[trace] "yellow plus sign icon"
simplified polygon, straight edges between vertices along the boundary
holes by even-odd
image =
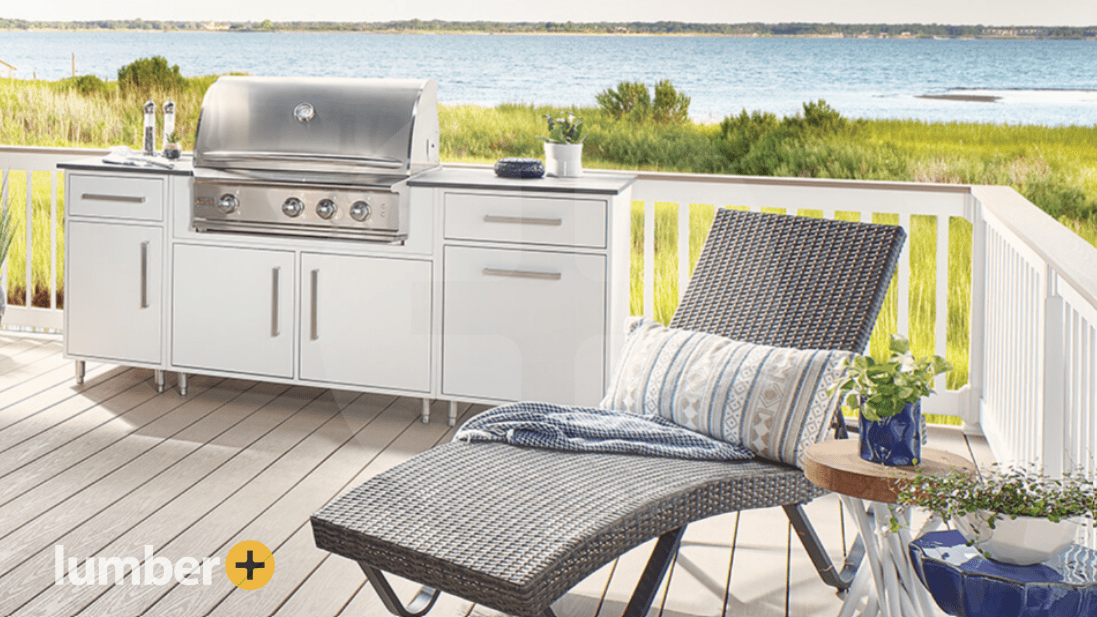
[[[275,562],[272,552],[264,545],[257,541],[243,541],[236,544],[228,553],[225,563],[226,572],[230,581],[239,588],[247,590],[259,589],[272,579],[275,567]]]

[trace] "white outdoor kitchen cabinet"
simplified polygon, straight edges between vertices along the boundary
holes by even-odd
[[[158,369],[163,367],[164,207],[168,181],[164,177],[128,174],[87,174],[74,172],[67,175],[68,212],[66,217],[65,320],[65,351],[69,356]]]
[[[595,406],[601,398],[622,343],[628,308],[630,175],[594,173],[579,179],[508,180],[483,169],[441,169],[410,180],[409,240],[401,244],[195,232],[190,225],[191,186],[186,162],[173,171],[109,167],[93,160],[62,165],[67,175],[65,349],[67,356],[79,362],[94,360],[154,369],[179,373],[182,391],[186,374],[204,374],[488,404],[522,399]]]

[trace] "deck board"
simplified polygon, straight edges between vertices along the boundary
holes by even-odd
[[[361,482],[438,443],[451,439],[454,430],[446,425],[447,402],[434,401],[429,425],[419,422],[420,400],[195,376],[186,398],[173,389],[157,395],[150,371],[89,362],[84,386],[77,386],[59,340],[0,335],[0,591],[0,615],[138,616],[384,616],[387,612],[355,563],[314,548],[308,514]],[[667,617],[832,616],[841,602],[819,579],[779,508],[722,515],[693,524],[649,615]],[[255,591],[239,591],[222,574],[209,586],[53,585],[54,545],[63,545],[69,557],[135,557],[142,561],[144,545],[153,545],[159,558],[224,556],[232,545],[244,539],[259,540],[274,551],[277,574],[267,586]],[[622,614],[653,544],[649,542],[603,567],[555,604],[560,617],[616,617]],[[809,514],[835,559],[843,556],[838,500],[830,495],[808,505]],[[430,615],[441,617],[501,617],[499,612],[444,594]],[[934,446],[985,458],[985,441],[967,438],[955,430],[935,435]],[[409,598],[416,585],[395,578],[395,589]],[[463,419],[484,407],[462,406]]]

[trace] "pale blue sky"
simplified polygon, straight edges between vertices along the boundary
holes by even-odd
[[[269,19],[277,21],[303,20],[326,21],[381,21],[416,18],[423,19],[517,21],[672,21],[733,23],[748,22],[926,23],[1004,25],[1057,25],[1084,26],[1097,25],[1097,0],[862,0],[678,0],[632,0],[628,1],[552,0],[267,0],[263,2],[236,0],[113,0],[104,3],[85,0],[38,0],[19,2],[8,0],[0,10],[0,17],[42,20],[143,19],[254,21]]]

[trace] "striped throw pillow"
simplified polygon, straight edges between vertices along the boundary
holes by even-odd
[[[827,438],[830,423],[840,404],[840,396],[827,396],[826,390],[843,372],[842,361],[854,354],[845,351],[801,350],[753,344],[704,333],[668,328],[647,318],[634,322],[601,407],[646,415],[659,415],[687,428],[733,444],[744,446],[759,456],[799,467],[804,448]]]

